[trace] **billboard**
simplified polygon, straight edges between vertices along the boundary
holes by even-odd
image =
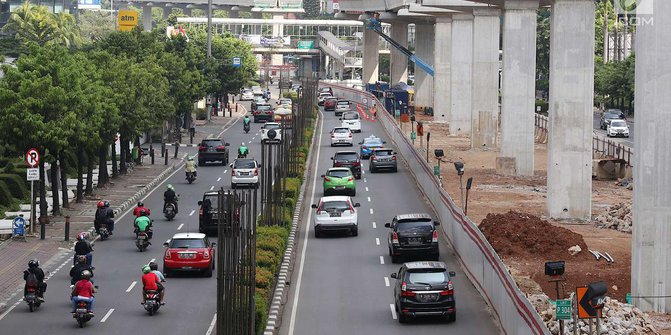
[[[271,47],[281,47],[290,45],[290,36],[281,36],[271,37],[259,35],[239,35],[238,38],[247,42],[254,46]]]
[[[301,0],[279,0],[279,7],[282,8],[303,8],[303,1]]]
[[[78,9],[93,9],[100,10],[101,8],[101,0],[78,0]]]
[[[277,0],[254,0],[254,7],[263,8],[276,8],[277,6]]]

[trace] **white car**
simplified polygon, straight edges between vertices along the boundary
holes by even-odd
[[[349,146],[353,146],[353,138],[352,131],[347,127],[334,127],[331,132],[331,146],[341,145],[344,144]]]
[[[353,203],[352,198],[348,196],[329,196],[321,198],[318,204],[311,205],[316,211],[313,225],[316,238],[321,237],[323,232],[340,231],[349,231],[354,236],[358,236],[358,223],[357,208],[361,205],[358,203]]]
[[[613,119],[609,124],[606,131],[608,137],[617,137],[621,136],[624,137],[629,138],[629,134],[630,130],[628,125],[626,121],[624,120],[617,120]]]
[[[274,122],[266,122],[261,129],[261,143],[272,142],[270,141],[282,142],[282,131],[280,123]],[[275,135],[273,136],[268,134],[272,131],[270,130],[274,131]]]
[[[292,100],[288,98],[281,98],[277,103],[281,108],[290,109],[292,108]]]
[[[257,188],[259,187],[259,164],[254,159],[248,158],[239,158],[234,160],[234,162],[229,165],[232,168],[231,173],[231,188],[235,189],[241,185],[249,185],[250,187]]]
[[[251,88],[253,95],[258,96],[262,96],[264,92],[260,86],[252,86]]]
[[[250,90],[243,90],[241,94],[240,100],[243,101],[249,101],[254,100],[254,95],[252,91]]]
[[[348,127],[353,132],[361,132],[361,119],[359,113],[355,112],[345,112],[344,114],[343,112],[341,119],[340,119],[342,123],[341,126],[344,127]]]
[[[319,106],[323,106],[324,103],[327,98],[332,97],[332,94],[327,92],[322,92],[324,93],[320,93],[318,97],[318,104]]]
[[[345,112],[351,111],[350,102],[346,100],[338,100],[335,109],[335,115],[337,116],[341,115]]]

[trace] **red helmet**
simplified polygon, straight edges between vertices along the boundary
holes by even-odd
[[[86,234],[85,232],[81,232],[77,234],[77,239],[78,241],[82,241],[86,239]]]
[[[102,208],[104,207],[104,203],[103,201],[99,201],[97,204],[97,208]]]

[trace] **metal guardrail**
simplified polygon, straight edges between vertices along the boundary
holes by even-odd
[[[622,160],[626,162],[629,167],[633,166],[634,152],[632,148],[628,146],[626,146],[619,142],[596,135],[594,135],[592,141],[593,152],[600,154],[606,157],[613,157],[611,158]],[[548,133],[548,117],[540,114],[535,114],[535,125],[538,131],[542,132],[546,137]]]

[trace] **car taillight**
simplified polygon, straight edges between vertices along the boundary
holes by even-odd
[[[216,150],[220,151],[218,150],[225,150],[226,147],[222,145],[218,146],[217,145]]]
[[[397,158],[396,156],[392,156],[392,160],[394,161],[398,159]]]
[[[164,257],[166,259],[171,259],[171,254],[169,250],[166,250]]]
[[[368,147],[364,145],[363,147],[362,145],[362,149],[366,150],[367,148],[368,150]]]
[[[205,250],[207,251],[204,251],[203,255],[203,259],[209,259],[210,257],[209,251]]]
[[[254,110],[253,115],[258,115],[259,113],[258,109],[257,111],[255,111]]]
[[[336,167],[340,167],[342,164],[339,162],[335,162],[334,165]]]
[[[207,147],[205,146],[199,146],[198,149],[200,151],[206,151],[207,149]]]
[[[352,133],[349,133],[348,137],[351,138],[352,138]]]
[[[353,161],[352,166],[359,166],[360,164],[360,162],[354,162]]]
[[[29,287],[28,290],[28,292],[35,292],[35,288],[33,287]]]
[[[199,216],[202,220],[203,216],[203,211],[202,206],[199,211]]]
[[[415,293],[411,291],[407,291],[407,285],[405,281],[403,282],[402,283],[401,292],[401,296],[406,297],[413,297],[416,295]]]
[[[349,181],[353,181],[353,177],[349,177],[348,180]]]
[[[257,167],[254,171],[254,176],[258,176],[259,172]]]
[[[437,230],[434,230],[433,232],[432,243],[438,243],[438,235]]]
[[[454,295],[453,289],[453,285],[451,281],[448,281],[448,287],[446,290],[442,290],[440,293],[441,296],[450,296]]]
[[[335,133],[331,133],[331,138],[335,138]]]
[[[231,176],[235,176],[236,174],[235,175],[235,171],[234,168],[231,172]]]
[[[324,180],[327,182],[331,182],[331,179],[327,177],[324,177]]]
[[[397,232],[392,232],[392,244],[399,244],[398,236]]]
[[[377,159],[377,157],[375,156],[371,156],[371,160],[374,161],[378,160]]]

